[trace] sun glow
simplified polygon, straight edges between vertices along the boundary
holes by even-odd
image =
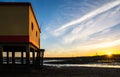
[[[107,56],[110,57],[112,56],[112,52],[107,52]]]

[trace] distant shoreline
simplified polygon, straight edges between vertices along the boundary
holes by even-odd
[[[54,57],[54,58],[44,58],[44,60],[48,60],[49,62],[45,62],[50,64],[87,64],[87,63],[113,63],[113,62],[117,62],[120,63],[120,55],[116,55],[114,54],[114,55],[112,55],[112,57],[109,57],[107,55],[102,55],[102,56],[88,56],[88,57],[67,57],[65,58],[65,57],[64,58],[57,58],[57,57],[56,58]],[[53,62],[52,60],[54,60]],[[51,61],[50,60],[51,60]],[[55,61],[56,60],[56,61]]]

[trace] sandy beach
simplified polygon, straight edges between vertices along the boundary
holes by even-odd
[[[22,71],[23,72],[17,72],[15,71],[13,72],[14,71],[10,72],[12,71],[2,72],[0,73],[0,77],[120,77],[120,69],[114,68],[104,68],[90,67],[63,67],[59,68],[53,67],[44,66],[42,69],[38,70],[31,70],[30,72],[26,72]]]

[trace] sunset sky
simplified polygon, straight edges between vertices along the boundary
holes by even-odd
[[[120,54],[120,0],[0,0],[0,2],[31,2],[32,5],[42,32],[41,35],[41,48],[44,48],[45,50],[45,57],[69,57],[86,56],[103,55],[109,53],[116,54]]]

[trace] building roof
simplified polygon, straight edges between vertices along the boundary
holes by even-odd
[[[41,30],[38,23],[34,12],[32,6],[30,2],[0,2],[0,7],[2,4],[2,6],[6,5],[10,5],[21,6],[30,6],[30,8],[31,8],[35,19],[39,29],[39,30],[41,34]]]
[[[0,5],[31,5],[31,3],[27,2],[0,2]]]

